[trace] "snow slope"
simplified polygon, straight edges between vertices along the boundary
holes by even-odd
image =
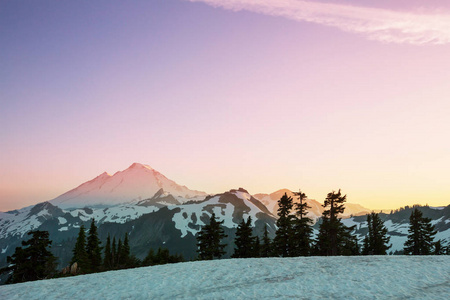
[[[123,171],[117,172],[112,176],[105,172],[93,179],[49,201],[52,204],[64,209],[73,208],[81,208],[87,206],[109,206],[147,199],[152,197],[161,189],[175,197],[181,202],[189,200],[202,200],[207,194],[203,192],[188,189],[186,186],[182,186],[169,179],[149,166],[137,163],[133,163],[130,167]]]
[[[450,256],[363,256],[361,257],[323,257],[235,259],[191,262],[109,272],[11,285],[0,286],[0,299],[188,299],[284,299],[288,298],[301,299],[447,299],[450,292]]]

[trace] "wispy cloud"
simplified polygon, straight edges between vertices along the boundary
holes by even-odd
[[[212,6],[237,11],[244,10],[274,16],[278,16],[300,21],[311,22],[338,28],[344,31],[361,34],[372,40],[389,43],[430,44],[445,44],[450,43],[450,13],[435,13],[401,12],[384,9],[363,7],[319,2],[292,0],[186,0],[192,2],[202,2]]]

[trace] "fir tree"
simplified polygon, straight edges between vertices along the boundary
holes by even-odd
[[[117,253],[116,240],[114,236],[112,243],[111,250],[112,261],[111,262],[111,267],[114,268],[117,264]]]
[[[238,258],[247,258],[255,256],[253,251],[255,238],[252,235],[251,217],[248,217],[246,223],[243,218],[242,221],[238,226],[236,230],[235,246],[234,253],[231,257]]]
[[[257,235],[254,239],[254,241],[253,252],[252,257],[261,257],[261,247],[260,240],[258,236]]]
[[[354,227],[348,228],[342,224],[341,219],[337,216],[343,213],[345,208],[344,204],[346,200],[346,195],[342,195],[340,190],[336,193],[335,191],[328,193],[323,206],[325,209],[322,214],[322,223],[320,224],[318,238],[316,247],[319,255],[331,256],[340,255],[358,255],[359,250],[356,238],[350,234]]]
[[[17,247],[13,255],[7,257],[7,261],[10,265],[6,268],[2,269],[2,272],[8,271],[12,271],[12,274],[7,281],[9,283],[16,283],[44,279],[52,277],[56,272],[56,257],[46,248],[50,248],[52,243],[49,239],[49,233],[46,231],[31,231],[27,233],[33,237],[26,241],[22,241],[22,246],[26,248]]]
[[[277,228],[276,235],[273,242],[274,252],[275,250],[276,255],[284,257],[293,256],[294,254],[294,241],[293,218],[290,214],[293,207],[293,199],[285,193],[278,202],[279,206],[277,213],[279,217],[277,221]]]
[[[432,254],[433,244],[434,237],[436,233],[434,230],[434,226],[431,223],[431,219],[423,217],[422,212],[417,208],[415,208],[412,213],[410,217],[410,227],[409,227],[407,240],[404,245],[404,254],[421,255],[428,255]]]
[[[98,237],[97,230],[94,219],[92,219],[91,225],[88,234],[86,247],[86,251],[89,264],[89,271],[92,272],[98,272],[102,263],[101,252],[102,249],[100,245],[100,241]]]
[[[116,258],[115,266],[120,269],[123,262],[123,247],[121,239],[119,237],[117,249]]]
[[[204,260],[210,260],[222,257],[225,253],[224,249],[226,246],[226,244],[221,244],[221,240],[227,236],[221,226],[225,221],[217,221],[214,213],[212,213],[208,224],[202,227],[197,237],[197,244],[198,248],[197,252],[199,253],[199,259]]]
[[[436,255],[444,255],[445,253],[445,249],[442,247],[441,240],[438,240],[438,241],[434,243],[434,250],[433,254]]]
[[[267,227],[267,223],[264,228],[264,231],[262,241],[263,242],[261,246],[261,257],[268,257],[272,256],[272,249],[271,240],[269,237]]]
[[[368,226],[369,231],[364,240],[363,251],[362,249],[363,254],[368,255],[386,255],[388,249],[392,246],[388,244],[390,239],[387,235],[388,230],[384,225],[378,214],[373,212],[367,216],[367,220]]]
[[[103,264],[105,269],[108,270],[112,269],[113,266],[112,261],[112,255],[111,244],[110,235],[108,234],[105,247],[104,262]]]
[[[128,237],[128,233],[125,233],[124,241],[122,249],[121,257],[122,261],[122,265],[127,268],[130,267],[130,249]]]
[[[149,251],[147,255],[142,262],[143,266],[151,266],[156,264],[155,253],[153,249],[149,249]]]
[[[86,250],[86,241],[85,230],[84,225],[81,225],[74,249],[73,250],[73,256],[71,260],[71,264],[74,264],[76,261],[79,271],[80,272],[87,272],[90,268],[90,262],[89,262]]]
[[[300,191],[295,193],[294,194],[299,198],[299,202],[295,204],[296,211],[296,217],[298,217],[294,220],[295,252],[295,256],[306,256],[311,254],[311,246],[313,229],[312,228],[312,220],[306,216],[308,212],[307,209],[310,208],[307,204],[306,200],[307,198],[306,194]]]

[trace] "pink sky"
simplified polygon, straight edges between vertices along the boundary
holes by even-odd
[[[328,192],[341,188],[351,202],[375,209],[392,208],[413,204],[448,205],[450,197],[449,173],[450,165],[450,26],[450,4],[446,1],[395,1],[380,1],[374,8],[370,1],[298,1],[208,0],[200,1],[157,0],[126,3],[119,1],[64,3],[51,1],[35,4],[5,1],[0,15],[0,73],[0,211],[18,208],[54,198],[105,171],[112,173],[124,169],[135,161],[149,165],[180,184],[210,193],[218,193],[242,186],[252,193],[269,193],[282,188],[301,189],[311,198],[322,201]]]

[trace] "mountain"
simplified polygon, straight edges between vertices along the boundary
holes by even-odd
[[[196,236],[199,231],[208,221],[213,212],[223,224],[225,233],[229,236],[223,241],[228,244],[225,257],[230,257],[233,252],[236,227],[244,219],[252,216],[253,233],[261,237],[266,225],[271,238],[275,236],[277,201],[285,193],[292,197],[294,192],[285,189],[269,194],[250,195],[245,189],[241,188],[214,195],[210,195],[181,186],[148,166],[134,163],[127,169],[111,175],[105,173],[52,200],[9,212],[0,212],[0,268],[6,265],[6,256],[11,256],[22,241],[28,239],[27,232],[34,230],[44,230],[49,232],[54,255],[59,258],[59,266],[66,266],[72,257],[72,252],[81,224],[88,228],[92,219],[96,222],[100,239],[104,244],[108,234],[119,239],[128,233],[131,252],[139,258],[143,259],[151,248],[166,247],[173,253],[181,254],[187,259],[194,259],[196,255]],[[393,246],[390,250],[394,253],[401,250],[406,237],[412,208],[405,208],[388,214],[380,214],[389,232]],[[444,245],[450,244],[450,206],[443,208],[420,207],[425,217],[430,217],[438,232],[436,239],[441,239]],[[343,221],[346,226],[356,225],[355,232],[362,245],[362,240],[367,232],[366,216],[358,216],[371,212],[360,205],[346,203],[346,208]],[[309,198],[307,202],[310,207],[309,216],[317,221],[324,209],[319,202]],[[315,235],[320,221],[314,225]]]
[[[15,247],[20,246],[21,240],[28,239],[27,232],[34,229],[44,230],[48,231],[53,242],[52,251],[59,259],[60,266],[64,266],[70,261],[75,241],[81,224],[88,228],[91,220],[96,219],[100,240],[105,241],[108,234],[119,239],[128,233],[131,250],[138,258],[144,258],[150,248],[167,247],[173,253],[180,253],[187,259],[195,258],[197,249],[195,236],[201,228],[209,219],[213,212],[220,221],[224,221],[225,232],[228,236],[225,241],[228,245],[226,249],[227,257],[232,255],[234,247],[233,243],[236,228],[242,219],[246,219],[251,216],[255,234],[262,235],[265,226],[267,225],[270,235],[274,236],[276,219],[265,206],[243,189],[241,188],[220,194],[208,196],[201,201],[187,201],[183,203],[179,203],[176,198],[160,189],[151,198],[136,202],[119,204],[106,207],[90,207],[62,209],[49,202],[40,203],[34,206],[4,213],[0,213],[0,268],[4,264],[6,256],[13,255]]]
[[[105,207],[132,202],[136,202],[153,197],[156,193],[162,189],[164,193],[172,195],[178,202],[182,203],[191,200],[201,200],[208,195],[204,192],[189,189],[185,186],[182,186],[171,180],[149,166],[138,163],[133,163],[130,167],[125,170],[117,172],[112,176],[105,172],[93,179],[49,201],[52,204],[64,209],[73,208],[81,208],[87,206],[101,206]]]
[[[264,204],[272,214],[277,215],[278,205],[278,201],[285,193],[294,199],[294,203],[298,202],[298,198],[294,194],[293,192],[288,189],[281,189],[277,191],[270,194],[261,194],[263,193],[252,195]],[[349,203],[345,203],[345,210],[341,217],[346,218],[353,216],[366,215],[372,211],[358,204]],[[313,199],[307,199],[306,201],[310,209],[308,209],[308,216],[314,220],[320,218],[324,209],[321,203]]]

